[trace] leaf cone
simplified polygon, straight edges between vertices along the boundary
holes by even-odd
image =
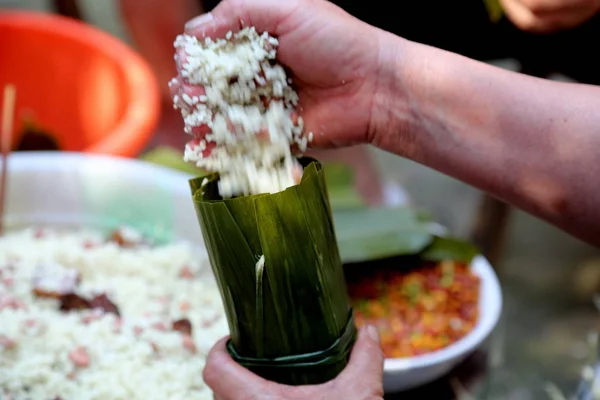
[[[251,370],[269,380],[293,385],[322,383],[334,378],[346,365],[357,334],[352,316],[328,198],[323,166],[315,160],[305,158],[300,160],[305,168],[301,183],[278,193],[254,195],[224,200],[218,194],[218,173],[190,180],[194,203],[213,271],[219,287],[226,311],[231,337],[228,348],[234,359]]]

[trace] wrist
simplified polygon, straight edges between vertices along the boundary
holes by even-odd
[[[417,54],[419,45],[402,38],[380,30],[378,81],[371,112],[371,122],[369,128],[369,142],[377,147],[411,159],[416,158],[416,136],[422,128],[422,120],[419,116],[417,96],[419,89],[418,84],[422,85],[425,79],[424,72],[422,66],[418,66],[419,58]]]

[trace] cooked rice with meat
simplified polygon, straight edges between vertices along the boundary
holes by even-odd
[[[228,330],[218,290],[211,273],[206,253],[197,251],[184,242],[152,247],[131,229],[121,229],[107,239],[97,231],[69,231],[32,228],[11,232],[0,238],[0,398],[16,400],[119,400],[212,399],[212,392],[203,382],[202,371],[207,353],[217,340],[227,334]]]

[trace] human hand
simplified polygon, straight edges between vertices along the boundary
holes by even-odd
[[[254,26],[259,32],[266,31],[278,38],[280,44],[278,48],[278,61],[290,69],[300,97],[300,113],[304,120],[305,132],[312,132],[314,139],[312,145],[321,147],[342,146],[367,142],[373,131],[372,116],[379,84],[381,31],[358,20],[331,3],[323,0],[225,0],[211,12],[195,19],[186,24],[186,33],[198,37],[224,37],[227,32],[240,30],[242,23]],[[173,87],[174,94],[186,93],[193,96],[201,92],[202,88],[195,87],[187,83],[179,76]],[[208,133],[208,126],[192,128],[194,135],[201,136]],[[179,54],[180,61],[186,54]]]
[[[216,400],[237,400],[241,399],[250,400],[345,400],[349,399],[358,400],[374,400],[383,399],[383,364],[384,358],[379,343],[379,337],[374,327],[368,326],[362,328],[352,351],[349,363],[337,378],[321,385],[287,386],[268,381],[254,374],[234,361],[229,355],[226,349],[226,338],[218,342],[213,348],[209,354],[203,376],[206,383],[213,391]]]
[[[600,0],[499,0],[508,18],[519,28],[525,31],[536,33],[552,33],[556,31],[564,30],[577,27],[591,18],[600,10]]]

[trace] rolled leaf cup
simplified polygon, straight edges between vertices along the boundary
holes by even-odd
[[[317,384],[326,382],[336,377],[347,364],[353,345],[356,339],[356,329],[352,312],[351,310],[346,328],[340,337],[327,349],[305,354],[267,359],[243,357],[238,354],[230,339],[227,343],[227,350],[235,361],[259,375],[268,380],[290,385],[309,384]],[[306,377],[312,378],[308,381]]]
[[[264,378],[281,383],[295,385],[323,383],[336,377],[347,364],[350,351],[356,339],[356,328],[352,316],[328,198],[323,166],[315,160],[304,158],[299,161],[305,166],[301,183],[278,193],[246,196],[223,200],[218,193],[218,174],[212,174],[189,181],[196,211],[213,271],[221,293],[230,330],[229,352],[236,361]]]

